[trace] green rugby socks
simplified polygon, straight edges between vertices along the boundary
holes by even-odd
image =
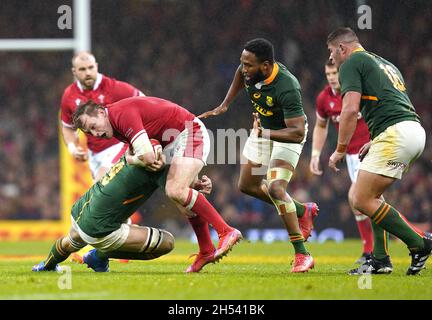
[[[50,252],[46,260],[45,261],[45,268],[49,270],[54,270],[56,265],[64,261],[69,257],[70,253],[65,251],[62,247],[61,242],[62,244],[63,237],[56,241],[52,247]]]
[[[380,259],[384,258],[389,255],[388,250],[389,237],[389,233],[380,226],[375,223],[372,220],[371,222],[374,238],[373,254],[375,258]]]
[[[298,200],[292,199],[294,203],[295,204],[297,217],[302,217],[304,215],[306,208],[304,204],[297,201]]]
[[[387,231],[391,233],[403,241],[407,245],[409,249],[414,251],[423,249],[424,245],[423,237],[418,233],[411,227],[403,216],[394,208],[390,205],[383,201],[381,205],[378,209],[371,217],[372,221]]]
[[[290,241],[292,244],[295,250],[295,253],[308,254],[308,253],[304,245],[304,239],[302,235],[297,233],[294,233],[289,235],[290,239]]]

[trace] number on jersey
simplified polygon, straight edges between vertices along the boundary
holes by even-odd
[[[385,65],[382,63],[380,63],[379,66],[385,73],[392,83],[395,88],[401,91],[405,91],[406,89],[405,85],[401,78],[399,76],[396,71],[393,67],[389,65]]]

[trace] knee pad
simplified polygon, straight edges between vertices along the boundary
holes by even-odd
[[[270,168],[267,172],[268,189],[272,183],[278,180],[284,180],[289,183],[293,174],[291,170],[285,168],[281,168],[275,167],[277,168]],[[296,212],[295,202],[290,198],[290,201],[287,201],[273,198],[269,191],[268,195],[276,207],[279,215],[283,215],[290,212]]]
[[[293,174],[294,173],[290,170],[285,168],[280,168],[277,167],[273,168],[269,168],[267,172],[267,180],[269,183],[269,185],[273,182],[277,180],[284,180],[288,182],[289,183]]]

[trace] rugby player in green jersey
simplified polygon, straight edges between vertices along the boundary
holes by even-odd
[[[392,63],[373,53],[365,50],[361,45],[355,32],[349,28],[339,28],[328,35],[327,44],[330,54],[329,58],[339,69],[339,77],[343,99],[337,147],[329,160],[329,167],[336,171],[338,162],[345,157],[347,147],[356,127],[358,113],[360,110],[368,125],[372,140],[360,150],[361,163],[353,195],[353,204],[356,209],[370,217],[373,223],[402,240],[408,247],[412,259],[411,264],[406,273],[412,275],[420,273],[432,251],[432,238],[412,227],[401,213],[381,198],[384,192],[407,171],[409,167],[424,151],[426,135],[417,114],[408,96],[404,80],[399,70]],[[379,258],[373,256],[358,269],[351,270],[350,274],[371,273],[389,273],[391,266],[388,256]]]
[[[109,272],[109,258],[137,260],[149,260],[157,258],[172,251],[174,247],[174,236],[166,230],[150,227],[126,224],[125,222],[139,207],[143,205],[158,187],[164,189],[169,166],[163,167],[163,160],[156,161],[153,169],[160,170],[155,172],[148,171],[144,167],[128,164],[124,155],[100,181],[96,183],[79,199],[74,204],[71,211],[72,226],[68,235],[57,240],[53,246],[46,260],[33,267],[32,271],[51,271],[58,270],[58,264],[67,259],[70,254],[79,250],[88,244],[95,248],[84,255],[83,262],[97,272]],[[211,180],[205,176],[194,182],[194,188],[205,195],[211,192]]]
[[[304,245],[312,230],[314,217],[318,214],[318,209],[315,203],[302,204],[291,198],[287,191],[288,184],[296,167],[307,136],[307,121],[303,110],[300,85],[297,79],[287,69],[283,64],[275,61],[273,45],[267,40],[258,38],[247,42],[241,55],[240,64],[236,72],[232,83],[224,100],[221,105],[208,112],[203,113],[198,117],[205,118],[221,114],[227,111],[229,106],[240,91],[245,88],[250,98],[254,112],[254,128],[244,147],[243,154],[247,160],[246,164],[242,162],[239,181],[239,188],[242,192],[267,202],[274,204],[285,225],[295,250],[295,260],[291,272],[305,272],[314,266],[313,258],[307,251]],[[259,168],[265,168],[264,172]]]

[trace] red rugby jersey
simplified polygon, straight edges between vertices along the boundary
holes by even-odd
[[[125,99],[107,106],[108,117],[114,131],[114,136],[120,140],[131,144],[140,134],[146,132],[149,138],[157,139],[161,144],[164,147],[171,142],[185,129],[188,122],[193,126],[192,122],[196,116],[184,108],[170,101],[154,97],[134,97]]]
[[[64,91],[61,102],[61,121],[64,126],[72,128],[73,126],[72,120],[73,114],[78,106],[79,105],[90,100],[102,105],[110,104],[121,100],[127,98],[140,95],[141,93],[138,89],[127,83],[113,79],[101,74],[98,74],[93,90],[84,90],[80,83],[77,81],[67,87]],[[87,144],[89,149],[95,153],[100,152],[115,144],[119,143],[118,139],[114,138],[108,140],[95,137],[87,134]]]
[[[339,121],[340,115],[342,108],[342,98],[340,94],[333,91],[331,87],[328,84],[319,94],[316,100],[316,110],[318,118],[325,120],[330,119],[335,125],[337,130],[339,130]],[[368,128],[366,123],[361,115],[361,113],[359,112],[356,130],[355,131],[349,144],[347,148],[347,154],[358,154],[361,147],[366,143],[370,141],[370,136]]]

